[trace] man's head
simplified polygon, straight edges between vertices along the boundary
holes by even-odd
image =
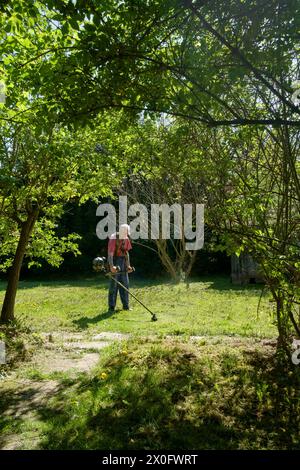
[[[128,237],[130,234],[130,226],[127,224],[123,224],[120,226],[119,233],[119,237],[120,239],[124,239]]]

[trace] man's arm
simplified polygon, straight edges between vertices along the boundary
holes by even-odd
[[[129,253],[127,250],[125,259],[126,265],[126,267],[128,272],[132,272],[133,270],[131,266],[130,265],[130,258]]]
[[[112,253],[108,253],[108,263],[110,267],[113,266],[113,255]]]
[[[111,272],[114,273],[117,271],[116,267],[114,266],[113,259],[115,248],[116,241],[114,239],[110,239],[108,243],[108,261],[109,267]]]

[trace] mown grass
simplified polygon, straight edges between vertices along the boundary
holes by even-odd
[[[155,312],[158,318],[158,322],[151,322],[150,314],[146,311],[133,299],[132,303],[133,311],[117,311],[113,314],[107,313],[107,283],[102,277],[84,280],[41,282],[21,281],[15,308],[17,319],[39,331],[50,331],[62,329],[101,331],[113,331],[126,333],[147,334],[177,334],[200,335],[236,334],[245,336],[270,337],[276,335],[276,330],[272,322],[272,314],[269,301],[269,295],[265,292],[262,296],[259,308],[258,307],[262,287],[253,285],[245,287],[231,285],[229,279],[221,277],[200,279],[192,282],[188,290],[184,284],[174,285],[163,282],[139,281],[133,280],[131,288],[133,293]],[[0,302],[3,296],[5,284],[1,282],[0,287]]]
[[[0,325],[0,342],[5,343],[5,362],[0,364],[0,381],[10,371],[14,368],[18,367],[19,363],[30,359],[30,357],[34,354],[35,350],[41,346],[42,340],[40,336],[27,327],[21,326],[17,321],[8,325]]]
[[[26,432],[29,437],[39,430],[40,437],[38,448],[47,449],[209,449],[300,449],[299,429],[300,421],[300,400],[299,396],[300,374],[298,369],[289,372],[277,364],[273,351],[245,342],[240,346],[205,343],[193,343],[173,338],[161,340],[133,340],[108,348],[91,377],[82,376],[76,379],[61,382],[61,387],[50,395],[46,405],[35,410],[38,419],[30,423],[18,420],[15,424],[17,432]],[[28,440],[25,448],[31,448],[32,444]],[[1,410],[5,410],[5,403],[1,402]],[[6,394],[6,400],[13,399]]]

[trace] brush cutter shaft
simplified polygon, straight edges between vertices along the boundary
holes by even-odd
[[[151,320],[153,321],[157,321],[157,318],[155,314],[142,302],[133,294],[130,292],[128,288],[124,286],[121,282],[116,279],[115,276],[119,274],[130,274],[130,273],[135,271],[135,269],[130,270],[130,272],[126,271],[121,271],[121,268],[118,266],[116,266],[117,271],[113,274],[110,270],[110,268],[106,262],[106,258],[104,257],[96,257],[93,261],[93,270],[96,272],[100,272],[105,273],[105,277],[110,277],[116,284],[120,286],[131,296],[144,308],[151,314]]]
[[[130,295],[141,305],[152,315],[152,319],[154,320],[155,319],[156,321],[156,315],[144,304],[128,289],[120,282],[116,279],[115,278],[114,276],[117,274],[120,274],[121,272],[114,273],[116,274],[111,273],[106,274],[106,276],[110,277]]]

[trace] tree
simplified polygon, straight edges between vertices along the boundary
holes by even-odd
[[[294,82],[299,76],[299,59],[296,40],[299,28],[299,2],[295,0],[282,1],[276,0],[241,0],[237,2],[229,0],[157,0],[150,2],[112,0],[108,2],[45,0],[42,5],[36,1],[29,3],[21,0],[5,5],[2,20],[3,62],[1,66],[7,82],[7,114],[2,118],[20,122],[32,103],[23,109],[14,106],[19,99],[13,84],[17,83],[33,96],[38,96],[36,113],[41,116],[46,112],[63,122],[86,122],[105,109],[127,109],[137,116],[143,109],[146,114],[163,112],[219,130],[208,134],[214,144],[207,147],[212,163],[207,162],[204,180],[215,192],[207,192],[207,203],[212,208],[211,201],[219,201],[219,206],[211,214],[212,224],[224,230],[231,240],[227,245],[243,245],[244,233],[253,250],[264,265],[271,284],[277,286],[273,293],[279,300],[280,336],[286,338],[285,330],[291,321],[288,283],[296,288],[298,245],[298,231],[291,244],[290,232],[298,209],[300,190],[296,140],[300,109],[294,98]],[[258,181],[248,184],[239,166],[235,167],[240,150],[239,145],[249,146],[248,151],[242,158],[248,163],[248,154],[253,158],[254,148],[270,172],[258,171]],[[202,138],[206,128],[202,128],[198,155],[201,162],[204,150]],[[231,185],[237,197],[242,187],[247,200],[240,196],[235,200],[229,196]],[[270,176],[278,173],[277,168],[282,168],[275,184]],[[252,168],[262,170],[260,159]],[[271,212],[261,209],[260,199]],[[294,279],[287,276],[290,269],[295,273]],[[241,134],[237,127],[245,128]],[[276,268],[272,268],[275,256]]]
[[[130,204],[138,202],[147,208],[147,213],[151,214],[151,206],[165,204],[170,208],[176,203],[182,210],[185,204],[193,205],[193,215],[190,226],[195,227],[196,204],[201,201],[204,195],[201,191],[201,179],[198,172],[199,157],[192,145],[190,128],[183,121],[164,119],[154,121],[150,119],[143,119],[131,129],[132,136],[131,140],[133,171],[124,181],[119,191],[127,196]],[[188,283],[190,273],[196,258],[197,250],[188,250],[186,244],[187,240],[184,234],[184,217],[177,218],[172,211],[168,220],[165,216],[166,229],[170,231],[170,237],[166,239],[161,225],[157,239],[152,240],[162,264],[175,283],[184,280]],[[154,224],[151,217],[147,217],[148,236],[149,238]],[[139,214],[139,218],[143,220],[143,214]]]
[[[31,78],[33,92],[42,93],[49,109],[58,111],[62,119],[84,120],[104,109],[123,107],[137,112],[141,110],[172,113],[210,126],[267,125],[280,125],[299,126],[299,108],[292,99],[293,83],[298,77],[298,57],[295,41],[299,25],[299,1],[291,0],[285,2],[274,0],[207,1],[175,0],[146,2],[113,0],[108,2],[46,0],[42,6],[37,2],[30,3],[19,0],[6,7],[5,29],[11,42],[6,46],[5,67],[9,69],[10,58],[17,46],[16,41],[25,41],[23,29],[26,25],[26,53],[18,58],[14,76],[19,80]],[[37,24],[42,39],[37,50]],[[12,38],[11,29],[20,31],[19,36]],[[278,103],[285,106],[285,111],[278,109]],[[33,16],[35,24],[29,23]]]
[[[2,265],[4,269],[10,267],[7,287],[0,320],[5,323],[14,319],[14,306],[21,266],[25,255],[34,263],[36,259],[41,258],[56,266],[62,261],[62,254],[67,251],[78,252],[74,233],[59,239],[55,231],[55,223],[63,211],[64,205],[71,200],[76,200],[81,203],[91,198],[95,199],[110,194],[110,180],[116,173],[107,160],[106,155],[97,151],[96,145],[99,134],[100,126],[94,131],[87,129],[75,132],[69,131],[64,127],[48,121],[38,122],[33,116],[25,125],[5,124],[1,126],[1,140],[0,153],[1,157],[0,178],[0,234],[2,241],[0,249],[4,261]]]
[[[206,164],[203,168],[203,186],[206,193],[206,222],[221,241],[217,247],[238,255],[245,250],[259,263],[267,286],[271,293],[276,306],[275,319],[279,334],[278,348],[285,350],[289,358],[293,335],[300,336],[299,308],[300,302],[299,291],[300,220],[299,215],[300,201],[295,178],[299,173],[299,132],[279,128],[275,130],[261,128],[255,129],[244,129],[236,131],[218,129],[211,134],[210,143],[206,148]],[[203,143],[203,133],[198,138],[198,147]],[[296,174],[291,169],[292,161]]]

